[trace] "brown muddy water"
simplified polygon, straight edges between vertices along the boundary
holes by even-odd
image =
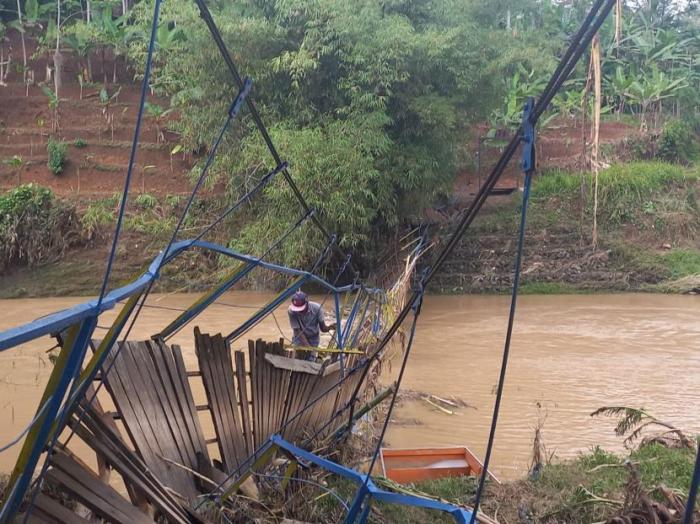
[[[563,459],[598,445],[611,450],[622,450],[622,441],[613,434],[614,421],[590,418],[589,413],[605,404],[644,407],[654,415],[692,433],[700,433],[700,380],[700,296],[628,295],[558,296],[525,296],[520,299],[501,414],[493,459],[495,473],[509,479],[526,473],[537,419],[545,419],[542,433],[547,449]],[[404,384],[409,389],[442,397],[458,396],[471,406],[454,410],[451,416],[421,400],[403,401],[395,413],[386,441],[392,447],[467,445],[478,454],[483,455],[491,417],[506,324],[508,298],[496,296],[428,296],[425,303]],[[31,420],[52,366],[45,353],[53,342],[47,338],[0,354],[0,446],[9,441]],[[84,298],[0,300],[0,331],[81,302]],[[187,307],[196,295],[153,296],[148,303],[160,309],[145,308],[134,330],[131,339],[146,338],[159,330],[178,314],[169,308]],[[196,322],[205,331],[226,333],[250,316],[252,310],[219,305],[209,308]],[[264,304],[271,295],[238,291],[220,300],[224,303],[251,306]],[[182,345],[188,367],[196,368],[191,331],[185,330],[172,340]],[[267,318],[250,336],[275,339],[281,336],[274,318]],[[0,456],[0,472],[9,472],[19,451],[19,444]],[[281,328],[289,336],[285,310],[275,314]],[[99,323],[107,326],[117,312],[108,312]],[[214,433],[205,423],[206,438]]]

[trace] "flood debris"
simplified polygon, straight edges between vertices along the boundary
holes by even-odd
[[[656,489],[649,491],[644,488],[638,466],[629,461],[626,465],[629,472],[629,477],[625,491],[625,499],[620,514],[607,520],[605,524],[679,524],[683,521],[685,513],[685,503],[682,497],[673,490],[663,485],[659,485]],[[691,519],[692,523],[700,522],[700,516],[697,512]],[[656,495],[664,501],[654,500],[653,495]]]

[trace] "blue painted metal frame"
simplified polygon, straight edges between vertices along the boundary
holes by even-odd
[[[26,324],[0,332],[0,352],[28,341],[60,331],[91,316],[99,316],[102,312],[112,309],[117,303],[146,288],[155,279],[158,268],[170,262],[182,252],[192,248],[199,248],[210,251],[286,275],[304,277],[306,281],[313,282],[335,293],[342,293],[359,289],[360,284],[352,284],[340,287],[336,287],[325,280],[307,271],[295,269],[264,261],[252,256],[242,254],[218,244],[200,240],[183,240],[173,244],[167,252],[161,252],[142,275],[131,283],[107,294],[99,305],[97,300],[92,300],[50,315],[35,320]],[[372,293],[381,293],[381,290],[371,289]]]
[[[341,352],[339,355],[340,373],[341,378],[345,376],[345,366],[344,355],[342,351],[344,349],[343,330],[342,317],[340,303],[340,298],[338,293],[334,293],[334,298],[336,321],[336,330],[335,334],[337,347]]]
[[[259,322],[288,298],[292,296],[304,283],[308,281],[310,277],[308,275],[304,275],[283,291],[271,302],[266,306],[257,312],[245,322],[235,329],[226,337],[226,341],[229,343],[239,338]]]
[[[39,430],[25,468],[14,484],[12,492],[0,512],[0,522],[6,522],[16,511],[29,485],[37,463],[42,453],[57,414],[70,384],[78,376],[88,345],[97,322],[97,316],[92,316],[83,320],[69,354],[65,369],[53,394],[47,410],[42,418]]]
[[[364,524],[367,520],[372,499],[387,503],[412,506],[449,513],[458,524],[467,524],[473,513],[465,508],[441,502],[436,500],[382,490],[375,484],[369,476],[313,454],[288,442],[278,435],[273,435],[270,439],[271,443],[299,458],[352,481],[360,485],[358,492],[345,520],[345,524]]]
[[[182,313],[181,317],[157,334],[154,338],[164,338],[174,333],[197,316],[226,292],[237,283],[248,275],[257,265],[247,264],[243,269],[239,271],[232,277],[223,282],[216,288],[212,292],[212,293],[203,300],[199,301]]]

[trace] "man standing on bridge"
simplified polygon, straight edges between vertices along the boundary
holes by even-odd
[[[289,321],[294,334],[292,344],[299,346],[303,346],[315,348],[319,346],[320,342],[320,332],[326,332],[336,329],[336,323],[328,324],[325,323],[325,316],[323,311],[321,305],[315,302],[310,302],[306,294],[300,290],[293,295],[291,304],[288,309]],[[308,358],[312,360],[316,358],[318,352],[312,351]]]

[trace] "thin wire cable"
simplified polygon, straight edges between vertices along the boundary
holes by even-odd
[[[137,118],[123,194],[111,249],[97,304],[98,311],[103,300],[108,283],[115,257],[129,192],[130,185],[140,134],[141,126],[149,84],[152,62],[161,4],[161,0],[155,0],[154,11],[148,48]],[[49,458],[58,438],[60,431],[56,430],[39,475],[22,523],[26,524],[35,502],[38,491],[37,487],[41,484],[48,468]]]
[[[9,449],[18,443],[32,428],[39,418],[41,418],[53,397],[51,394],[47,399],[42,406],[35,416],[29,423],[16,437],[6,444],[0,447],[0,453],[2,453]]]
[[[276,296],[272,301],[242,324],[241,324],[225,337],[226,342],[230,344],[258,325],[270,312],[281,304],[283,295],[291,291],[291,286],[284,291]],[[311,269],[307,271],[307,275],[314,275],[316,270],[323,262],[330,251],[335,240],[335,235],[326,245],[322,253],[317,259]],[[313,216],[313,211],[306,216]],[[302,277],[302,282],[308,278]],[[293,281],[292,285],[296,284]]]
[[[531,185],[532,173],[526,173],[522,204],[520,226],[515,264],[510,308],[506,335],[498,384],[492,419],[482,471],[480,476],[471,520],[471,524],[475,524],[489,467],[497,427],[507,370],[512,336],[515,318],[523,255],[527,220],[527,211]]]
[[[312,211],[304,215],[266,250],[257,260],[255,264],[258,264],[268,256],[273,251],[283,243],[287,238],[307,221],[314,213],[313,209]],[[181,325],[171,333],[165,337],[165,340],[169,340],[187,326],[196,317],[194,316]],[[266,305],[264,305],[257,309],[263,309]],[[182,312],[189,311],[189,309],[187,309]],[[249,270],[252,271],[253,267]],[[212,303],[216,305],[216,302]]]
[[[367,474],[363,483],[363,487],[366,487],[369,481],[371,473],[377,461],[384,438],[390,422],[407,365],[413,345],[418,319],[420,315],[422,306],[425,288],[425,282],[421,281],[419,288],[419,292],[418,297],[412,305],[414,309],[414,315],[409,337],[399,373],[397,378],[395,387],[376,447],[373,454]]]
[[[261,179],[251,190],[244,195],[235,203],[231,206],[214,221],[195,237],[195,241],[199,240],[220,223],[224,220],[239,207],[248,200],[249,200],[270,182],[274,176],[287,166],[287,162],[284,162],[263,177]]]
[[[290,344],[293,344],[293,341],[287,337],[285,333],[283,331],[275,315],[274,309],[271,313],[271,315],[281,336],[285,339],[284,340]]]
[[[150,78],[153,54],[155,46],[155,37],[157,29],[160,10],[161,0],[157,0],[154,7],[154,12],[143,80],[141,88],[141,92],[134,135],[132,142],[128,167],[112,244],[97,304],[97,310],[101,306],[108,284],[118,245],[128,198],[132,175],[135,164],[136,154],[138,150],[138,145]]]

